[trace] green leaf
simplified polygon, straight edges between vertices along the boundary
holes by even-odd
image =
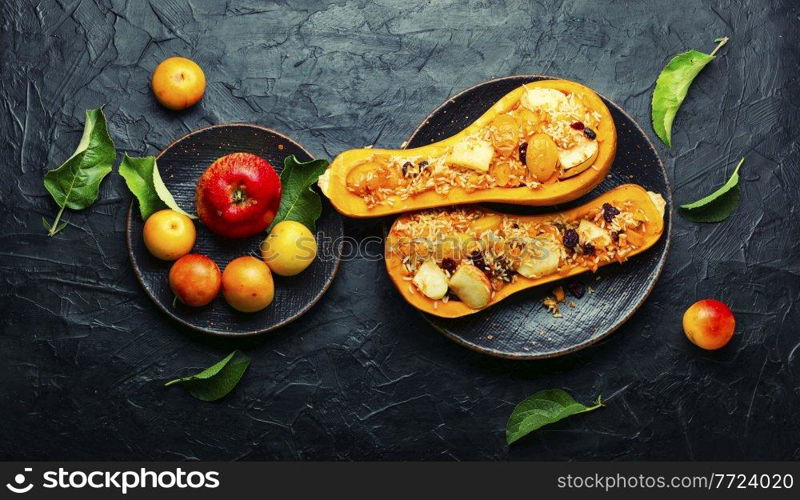
[[[170,208],[192,218],[197,218],[185,212],[178,206],[173,197],[162,181],[155,158],[151,156],[139,158],[131,157],[126,155],[119,167],[119,172],[125,180],[129,189],[137,198],[142,219],[145,220],[155,212],[166,208]]]
[[[165,387],[177,384],[181,385],[194,397],[203,401],[215,401],[227,395],[237,385],[252,360],[240,351],[236,350],[219,362],[208,368],[192,376],[175,379],[165,383]]]
[[[81,139],[74,153],[61,166],[46,173],[44,179],[44,185],[60,209],[54,222],[49,225],[49,235],[52,236],[65,226],[58,224],[65,209],[83,210],[95,202],[99,194],[99,187],[102,181],[111,171],[116,158],[116,150],[107,129],[106,119],[101,108],[86,110],[86,119]]]
[[[509,445],[526,435],[544,426],[558,421],[570,416],[594,410],[604,406],[599,395],[593,406],[586,406],[578,402],[564,390],[558,389],[551,389],[538,392],[527,398],[516,406],[509,418],[506,429],[506,440]]]
[[[312,189],[312,185],[316,182],[321,174],[325,172],[329,164],[327,160],[320,159],[307,162],[299,162],[293,154],[284,160],[284,168],[280,176],[282,193],[278,212],[269,229],[281,221],[290,220],[302,223],[312,231],[315,231],[315,223],[322,212],[322,203],[318,194]]]
[[[715,59],[715,55],[720,48],[726,44],[729,39],[726,37],[715,39],[718,45],[710,55],[695,50],[691,50],[674,56],[660,73],[657,79],[651,102],[651,115],[653,128],[656,134],[667,146],[671,148],[671,130],[674,119],[694,79],[706,65]]]
[[[45,229],[46,230],[53,235],[57,234],[59,232],[64,229],[67,225],[66,221],[61,222],[61,223],[54,227],[48,222],[46,218],[42,217],[42,222]]]
[[[166,208],[166,205],[158,196],[153,185],[153,173],[156,169],[155,158],[151,156],[140,158],[136,158],[125,155],[119,167],[119,173],[125,180],[127,187],[137,197],[140,212],[142,219],[145,220],[156,211]]]
[[[737,165],[734,172],[725,184],[718,189],[707,196],[699,200],[692,203],[686,204],[680,206],[680,212],[683,217],[693,222],[713,223],[722,221],[729,217],[736,209],[740,200],[739,171],[744,159],[743,157]]]
[[[162,202],[166,204],[167,207],[184,215],[192,219],[197,219],[195,215],[190,214],[179,207],[173,196],[164,183],[161,176],[158,168],[154,160],[153,177],[152,175],[153,186],[158,196]]]

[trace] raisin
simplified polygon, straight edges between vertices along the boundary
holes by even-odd
[[[452,273],[456,270],[457,264],[453,259],[449,258],[444,258],[441,263],[441,267],[445,270],[451,273]]]
[[[579,241],[579,237],[577,233],[574,229],[568,229],[564,232],[563,241],[564,245],[568,248],[573,248],[577,245]]]
[[[585,126],[583,123],[583,122],[578,121],[576,122],[571,123],[570,127],[576,130],[584,130]]]
[[[408,177],[408,176],[413,174],[413,170],[409,170],[413,167],[413,163],[406,161],[402,166],[402,173],[404,177]]]
[[[513,229],[519,229],[519,227],[520,227],[518,223],[513,223],[512,226]]]
[[[524,166],[526,163],[526,158],[528,143],[524,142],[519,145],[518,151],[519,155],[519,160]]]
[[[489,274],[490,268],[486,263],[484,257],[480,251],[474,250],[470,255],[470,259],[474,265],[485,273]]]
[[[506,283],[510,283],[513,281],[513,277],[516,273],[516,272],[510,269],[503,269],[497,276],[502,282]]]
[[[568,290],[571,295],[578,299],[582,298],[584,296],[586,289],[585,285],[581,282],[576,280],[571,282],[566,285]]]
[[[418,165],[419,171],[420,173],[424,171],[429,165],[430,164],[426,161],[421,161]]]
[[[594,255],[595,251],[595,249],[594,245],[590,243],[587,243],[582,246],[583,252],[586,255]]]
[[[608,203],[604,203],[602,207],[603,209],[603,218],[607,223],[611,223],[614,217],[621,212],[615,207]]]
[[[619,236],[620,232],[616,231],[612,231],[611,235],[613,242],[618,243],[619,241]]]
[[[584,134],[588,139],[592,140],[596,139],[596,133],[593,129],[586,127],[584,130]]]
[[[513,281],[513,276],[518,273],[511,268],[511,263],[504,258],[498,260],[499,265],[496,271],[492,273],[493,277],[498,279],[505,283],[509,283]]]

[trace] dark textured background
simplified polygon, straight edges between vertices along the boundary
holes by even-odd
[[[2,152],[0,261],[2,332],[0,339],[0,458],[34,459],[800,459],[800,307],[798,126],[800,14],[795,2],[618,2],[602,1],[449,3],[441,1],[320,2],[79,0],[3,1],[0,74]],[[737,157],[744,155],[742,203],[734,217],[718,225],[693,225],[676,216],[671,258],[651,298],[625,326],[602,343],[565,358],[542,362],[507,362],[472,353],[437,334],[393,291],[380,262],[345,261],[330,291],[310,313],[282,331],[242,344],[204,339],[173,324],[150,303],[130,271],[123,231],[129,197],[118,175],[104,181],[100,201],[84,212],[67,214],[70,226],[52,240],[45,235],[39,219],[53,216],[57,208],[42,187],[42,173],[64,161],[80,137],[84,110],[104,103],[119,153],[152,154],[189,130],[226,121],[249,121],[284,131],[321,157],[366,144],[398,146],[429,111],[456,91],[491,77],[520,73],[548,73],[585,82],[624,106],[648,131],[649,95],[659,70],[672,54],[690,48],[712,50],[715,36],[731,35],[731,42],[697,80],[676,122],[673,150],[660,149],[674,183],[676,203],[695,200],[726,180]],[[558,423],[508,449],[502,430],[514,404],[538,388],[565,387],[587,402],[600,392],[609,400],[606,409]],[[158,107],[148,87],[149,75],[160,59],[177,54],[194,58],[205,69],[208,93],[197,108],[175,114]],[[235,347],[244,348],[255,360],[233,395],[217,404],[198,403],[178,388],[163,389],[163,380],[210,365]],[[737,334],[721,352],[705,353],[689,344],[681,332],[680,315],[691,302],[709,296],[725,300],[737,314]],[[346,222],[346,233],[358,237],[381,233],[376,222]]]

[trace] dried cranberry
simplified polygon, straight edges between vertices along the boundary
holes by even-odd
[[[573,248],[577,245],[579,241],[579,237],[577,233],[574,229],[568,229],[564,232],[563,241],[564,245],[568,248]]]
[[[528,144],[525,141],[518,146],[519,159],[522,164],[526,164],[526,157]]]
[[[449,258],[444,258],[441,263],[441,268],[451,273],[453,273],[456,269],[457,265],[455,261],[453,259]]]
[[[571,295],[578,299],[582,298],[586,290],[585,285],[581,282],[576,280],[571,282],[566,285],[568,290]]]
[[[586,255],[594,255],[595,251],[595,247],[591,243],[587,243],[582,246],[583,252]]]
[[[576,130],[584,130],[585,126],[583,123],[583,122],[578,121],[576,122],[571,123],[570,127]]]
[[[584,135],[591,140],[594,140],[596,137],[596,133],[593,129],[586,127],[584,130]]]
[[[615,207],[608,203],[604,203],[602,206],[603,210],[603,215],[604,219],[607,223],[611,223],[614,217],[621,212]]]
[[[413,168],[413,163],[406,161],[402,166],[402,173],[405,178],[409,175],[409,169]]]

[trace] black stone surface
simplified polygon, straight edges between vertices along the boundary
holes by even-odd
[[[64,1],[10,1],[0,3],[2,172],[0,184],[0,313],[2,320],[0,379],[0,458],[39,459],[800,459],[800,333],[800,253],[798,141],[800,11],[795,2],[611,2],[372,2]],[[129,200],[122,179],[113,175],[104,182],[100,200],[88,211],[67,214],[70,226],[52,240],[43,233],[40,218],[53,216],[56,207],[42,186],[42,175],[70,155],[80,135],[84,110],[103,103],[120,153],[153,154],[187,131],[226,121],[252,121],[287,133],[320,157],[367,144],[398,146],[435,105],[461,89],[495,76],[543,72],[583,81],[620,104],[646,127],[650,95],[658,71],[673,54],[691,48],[712,50],[715,36],[733,39],[697,79],[676,121],[672,149],[659,148],[672,178],[676,203],[693,201],[725,181],[739,155],[748,157],[742,171],[742,203],[734,217],[719,225],[692,225],[676,215],[671,253],[664,273],[646,304],[621,330],[597,345],[562,359],[521,363],[490,358],[462,348],[432,330],[393,290],[379,261],[345,261],[328,294],[303,318],[261,339],[236,342],[203,338],[177,326],[152,306],[130,270],[124,239],[125,214]],[[535,390],[563,386],[585,402],[600,393],[609,401],[607,408],[558,423],[508,448],[504,443],[504,423],[514,404]],[[209,88],[200,106],[178,114],[156,104],[147,85],[151,71],[162,58],[178,54],[194,58],[205,69]],[[163,389],[163,380],[210,365],[236,347],[245,349],[255,360],[236,392],[215,405],[195,401],[178,388]],[[725,300],[737,314],[737,334],[725,349],[707,354],[686,342],[679,321],[687,305],[706,296]],[[380,223],[346,220],[345,231],[358,239],[380,234]]]

